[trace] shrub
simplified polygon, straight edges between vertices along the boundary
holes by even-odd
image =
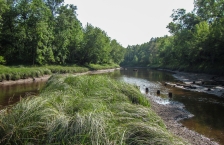
[[[0,64],[5,64],[6,62],[6,61],[3,56],[0,56]]]

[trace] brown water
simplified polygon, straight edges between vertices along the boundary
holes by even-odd
[[[37,95],[38,94],[40,89],[45,85],[46,81],[41,81],[37,82],[30,82],[21,84],[5,85],[1,85],[0,88],[0,109],[4,108],[6,106],[14,104],[14,103],[19,101],[22,97],[23,98],[33,95]]]
[[[178,82],[172,75],[171,73],[154,70],[140,68],[138,71],[133,71],[133,68],[129,68],[126,70],[118,70],[112,73],[106,74],[111,76],[116,79],[124,81],[139,86],[142,93],[144,93],[146,87],[149,88],[149,96],[154,97],[155,101],[161,104],[167,104],[173,102],[179,103],[179,105],[186,108],[190,113],[194,114],[193,118],[181,121],[185,126],[191,129],[196,131],[201,134],[213,139],[223,145],[224,145],[224,99],[220,98],[216,96],[203,93],[193,92],[181,89],[170,87],[165,87],[163,84],[166,82]],[[0,108],[18,102],[21,96],[23,98],[32,94],[38,94],[39,90],[46,85],[44,81],[40,82],[33,82],[16,85],[4,86],[0,86]],[[171,101],[168,97],[168,92],[173,92],[173,98]],[[157,89],[161,91],[160,98],[156,94]]]
[[[164,86],[164,82],[178,82],[172,75],[171,73],[154,70],[146,69],[138,69],[138,71],[133,71],[133,68],[129,68],[125,70],[116,71],[110,74],[117,79],[139,86],[142,93],[144,93],[147,86],[149,89],[149,96],[153,97],[159,103],[164,105],[173,102],[179,103],[179,105],[186,108],[190,113],[194,115],[192,118],[181,121],[184,125],[192,130],[194,130],[199,133],[204,135],[209,138],[218,142],[223,145],[224,145],[224,99],[216,96],[204,93],[194,92],[177,88]],[[168,97],[168,92],[173,92],[173,97],[171,101]],[[160,99],[156,94],[157,89],[161,91]]]

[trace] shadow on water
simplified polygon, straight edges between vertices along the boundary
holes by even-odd
[[[19,101],[21,97],[23,98],[32,95],[36,95],[38,94],[40,89],[42,89],[46,82],[47,81],[41,81],[39,82],[29,82],[21,84],[5,85],[0,86],[0,109],[4,108],[6,106],[11,105]]]
[[[164,82],[180,82],[172,76],[172,73],[154,70],[142,68],[139,68],[138,71],[133,71],[133,68],[129,68],[125,70],[116,71],[110,75],[116,79],[124,81],[139,86],[141,92],[145,94],[145,88],[149,88],[148,96],[153,97],[157,103],[164,104],[171,103],[168,96],[168,92],[172,92],[173,96],[172,98],[172,102],[180,102],[179,104],[186,108],[186,110],[195,115],[193,118],[187,119],[181,121],[184,125],[190,129],[195,131],[208,137],[211,139],[216,141],[224,145],[224,99],[216,96],[204,93],[190,91],[177,88],[173,87],[164,86]],[[156,94],[157,90],[160,90],[161,95],[159,96]]]

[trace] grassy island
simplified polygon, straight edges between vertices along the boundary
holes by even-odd
[[[106,76],[100,76],[96,75],[90,76],[67,76],[53,75],[49,80],[39,96],[35,96],[23,99],[15,105],[6,109],[0,111],[0,144],[51,144],[58,145],[81,144],[90,145],[103,144],[107,145],[118,144],[123,145],[128,144],[132,145],[141,144],[186,144],[182,140],[176,137],[167,131],[166,127],[160,117],[158,117],[150,107],[150,103],[147,98],[143,96],[135,86],[114,80]]]

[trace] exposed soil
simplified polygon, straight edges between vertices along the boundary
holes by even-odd
[[[0,86],[5,85],[9,85],[20,84],[27,83],[31,83],[35,81],[38,81],[36,82],[41,81],[46,81],[52,76],[50,75],[44,75],[44,76],[36,78],[33,78],[21,79],[13,81],[13,80],[8,81],[4,81],[0,82]]]

